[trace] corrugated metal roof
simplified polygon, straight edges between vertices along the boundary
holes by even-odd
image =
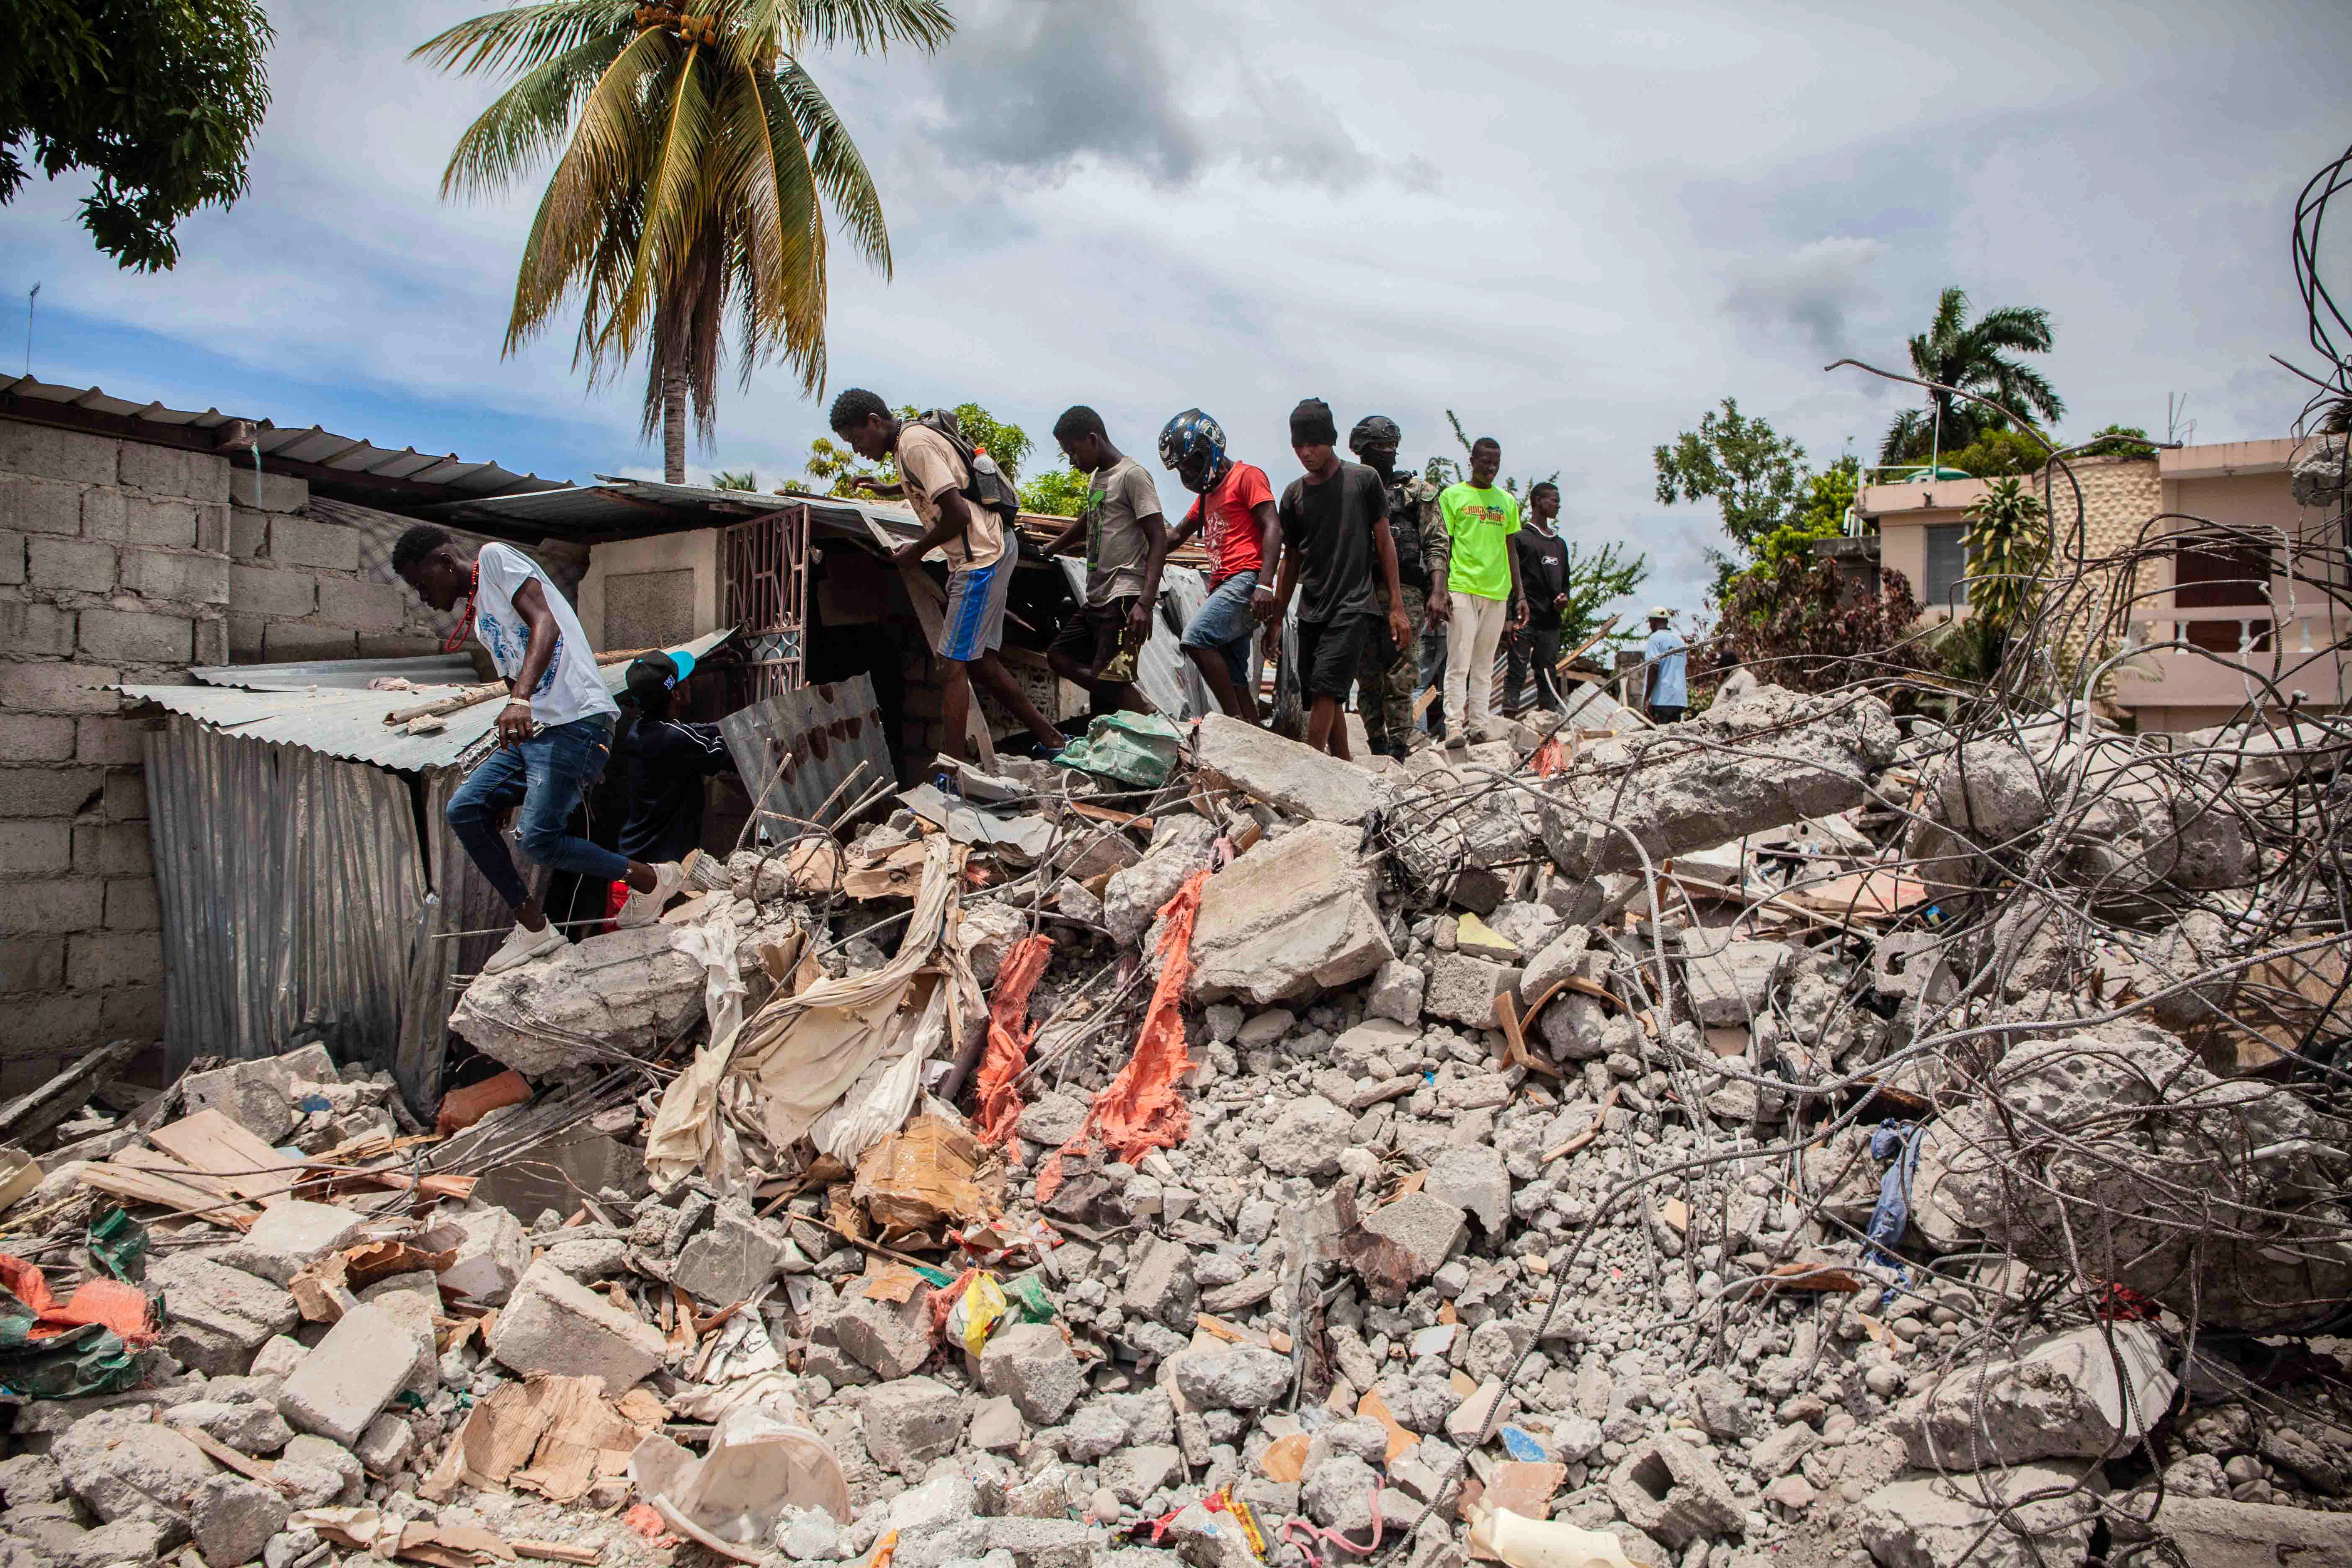
[[[478,681],[473,660],[466,654],[443,653],[403,658],[360,658],[246,665],[192,667],[187,674],[204,684],[267,691],[305,690],[313,688],[365,689],[373,679],[387,676],[402,677],[418,685],[461,686]]]
[[[0,405],[9,398],[106,416],[137,426],[215,434],[217,442],[234,437],[224,427],[242,423],[253,426],[252,442],[215,447],[225,455],[245,454],[257,448],[263,458],[310,464],[356,477],[403,480],[438,487],[463,497],[499,496],[520,489],[538,492],[570,488],[569,483],[509,471],[494,461],[472,462],[450,454],[423,454],[412,447],[383,448],[362,438],[334,434],[319,426],[282,427],[265,418],[224,414],[215,407],[195,412],[109,395],[100,388],[57,385],[25,377],[0,378]]]
[[[117,689],[243,738],[294,745],[330,756],[411,772],[457,765],[485,743],[498,719],[499,704],[488,700],[445,716],[445,728],[432,734],[415,735],[384,722],[385,715],[457,694],[457,686],[430,686],[404,691],[381,691],[325,686],[257,690],[219,686],[121,686]],[[679,646],[698,659],[733,635],[730,627]],[[618,693],[625,679],[626,664],[614,662],[601,668],[607,690]]]
[[[417,509],[420,514],[450,523],[499,524],[509,529],[536,530],[542,535],[572,538],[624,537],[721,525],[806,504],[816,526],[865,538],[869,519],[910,537],[918,529],[911,511],[849,499],[717,489],[601,475],[596,485],[434,504]]]

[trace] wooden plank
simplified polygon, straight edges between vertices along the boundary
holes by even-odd
[[[196,1169],[163,1152],[134,1145],[119,1151],[108,1160],[108,1163],[157,1173],[189,1188],[205,1192],[210,1198],[233,1199],[239,1196],[223,1178]]]
[[[291,1163],[244,1126],[215,1109],[209,1108],[152,1130],[149,1140],[189,1166],[219,1177],[236,1194],[267,1202],[287,1194],[301,1173],[299,1161]]]
[[[121,1198],[187,1213],[214,1224],[241,1231],[249,1228],[258,1213],[250,1205],[234,1198],[226,1199],[157,1171],[109,1162],[83,1162],[71,1168],[80,1184]]]
[[[138,1041],[123,1039],[98,1047],[35,1089],[0,1105],[0,1135],[12,1143],[24,1144],[68,1120],[86,1104],[100,1080],[140,1048]]]

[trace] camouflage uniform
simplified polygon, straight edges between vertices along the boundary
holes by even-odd
[[[1389,602],[1384,574],[1376,575],[1375,591],[1381,623],[1377,636],[1369,642],[1358,673],[1360,708],[1370,748],[1376,754],[1406,747],[1414,731],[1413,703],[1421,683],[1420,646],[1430,571],[1448,565],[1449,536],[1435,502],[1440,489],[1417,472],[1400,471],[1389,481],[1391,530],[1398,543],[1401,585],[1411,635],[1402,649],[1391,641],[1386,622]],[[1409,519],[1413,532],[1409,539],[1400,528]]]

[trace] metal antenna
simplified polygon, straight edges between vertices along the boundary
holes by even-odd
[[[35,305],[42,286],[37,280],[28,292],[26,344],[25,375],[30,378]]]

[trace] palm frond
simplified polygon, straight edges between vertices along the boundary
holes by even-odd
[[[845,44],[857,51],[885,54],[895,41],[928,53],[935,50],[955,32],[955,19],[941,0],[760,0],[760,9],[771,5],[782,14],[784,38],[790,52],[799,54],[808,42],[827,48]]]
[[[460,22],[412,50],[408,58],[462,74],[532,69],[600,35],[624,40],[634,28],[634,5],[628,0],[555,0],[546,4],[516,5]]]
[[[2054,423],[2063,416],[2066,407],[2053,385],[2037,370],[2009,361],[1998,361],[1993,382],[1997,400],[2011,410],[2023,414],[2030,410],[2040,415],[2046,423]]]
[[[652,301],[675,279],[683,277],[710,214],[705,197],[705,157],[709,148],[710,106],[704,74],[698,67],[703,46],[688,43],[676,67],[658,88],[659,128],[645,169],[646,215],[640,229],[631,283],[612,322],[619,350],[625,354],[634,352]]]
[[[1972,338],[1989,351],[2049,352],[2053,342],[2048,312],[2042,308],[2003,307],[1987,312],[1974,322],[1969,331]]]
[[[593,38],[530,70],[496,100],[461,135],[442,174],[441,195],[471,197],[500,191],[560,146],[582,101],[610,66],[626,40],[618,35]]]
[[[1948,286],[1940,295],[1928,336],[1947,344],[1962,331],[1966,321],[1969,304],[1968,294],[1959,286]]]
[[[835,213],[849,229],[859,252],[887,279],[893,272],[886,220],[868,168],[821,88],[795,59],[787,58],[781,64],[773,79],[798,137],[804,142],[816,182]]]

